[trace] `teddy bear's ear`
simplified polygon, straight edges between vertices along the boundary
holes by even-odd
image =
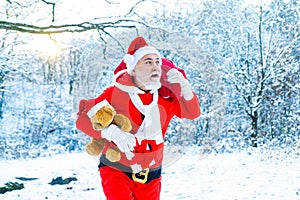
[[[108,105],[104,106],[99,110],[103,109],[103,112],[104,110],[107,114],[111,114],[111,116],[113,116],[117,113],[116,112],[112,106]]]
[[[115,114],[115,110],[111,106],[107,105],[108,106],[104,106],[98,110],[94,116],[91,119],[94,128],[96,128],[98,130],[100,130],[108,126],[113,120]]]

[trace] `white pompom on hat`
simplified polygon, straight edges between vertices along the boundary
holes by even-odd
[[[160,54],[156,48],[149,46],[143,37],[139,36],[133,40],[129,46],[127,53],[124,57],[123,59],[126,64],[127,70],[128,73],[131,74],[139,60],[144,56],[148,54],[153,54],[151,53],[157,54],[160,60],[161,60],[161,58]]]

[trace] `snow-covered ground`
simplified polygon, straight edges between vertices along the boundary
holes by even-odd
[[[195,152],[183,156],[176,162],[163,170],[162,190],[161,197],[162,200],[175,200],[179,199],[196,200],[206,199],[219,200],[247,200],[251,199],[266,200],[272,199],[277,200],[296,200],[300,199],[300,160],[299,153],[300,149],[291,151],[285,150],[274,150],[270,151],[262,150],[255,150],[229,154],[213,154],[201,159]],[[76,200],[104,200],[105,198],[101,188],[99,174],[97,170],[97,163],[96,159],[84,153],[75,153],[39,158],[31,160],[21,160],[1,161],[0,166],[0,188],[8,181],[24,183],[24,189],[11,191],[4,194],[0,194],[0,199],[11,200],[17,199],[26,200],[40,200],[44,199],[57,200],[65,200],[69,199]],[[66,185],[52,185],[48,184],[54,178],[61,176],[63,178],[76,177],[79,181],[74,181]],[[14,178],[16,177],[38,178],[39,179],[28,181],[21,181]]]

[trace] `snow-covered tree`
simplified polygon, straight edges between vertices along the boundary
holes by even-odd
[[[300,4],[296,1],[289,1],[285,2],[279,1],[272,1],[270,7],[263,11],[262,16],[265,35],[265,39],[263,45],[264,49],[264,63],[271,68],[266,75],[268,87],[264,94],[265,101],[263,106],[265,111],[262,120],[263,129],[269,138],[273,139],[274,138],[285,141],[287,137],[296,137],[299,133],[299,107],[299,87],[300,81],[299,77],[300,67],[299,63],[300,45],[299,22],[300,17],[299,12]]]
[[[274,115],[274,107],[270,106],[268,110],[266,105],[272,105],[272,102],[279,97],[267,98],[268,91],[273,90],[274,85],[277,85],[275,80],[287,78],[287,73],[295,75],[289,77],[297,77],[295,72],[299,71],[299,61],[292,53],[292,49],[297,49],[296,45],[299,40],[299,31],[297,30],[299,17],[296,11],[299,9],[299,4],[292,2],[284,3],[280,1],[274,1],[275,7],[271,5],[252,5],[244,6],[242,1],[229,0],[224,2],[211,2],[205,3],[205,9],[200,14],[201,23],[199,23],[200,35],[199,41],[210,51],[215,61],[221,65],[224,76],[224,80],[228,88],[228,100],[227,111],[230,116],[227,124],[228,130],[234,129],[234,132],[243,132],[245,138],[251,140],[252,146],[257,146],[258,138],[264,138],[266,134],[275,134],[277,138],[285,127],[294,127],[295,123],[280,123],[283,121],[278,119],[278,115],[288,120],[288,115],[292,115],[291,113],[284,115],[276,110]],[[291,107],[296,99],[295,94],[293,97],[284,101],[286,105],[280,108],[284,110]],[[297,80],[293,78],[293,82],[284,80],[284,84],[280,83],[281,87],[288,83],[293,89],[297,84]],[[266,128],[266,121],[277,121],[271,127],[281,131],[279,132]],[[284,93],[293,94],[295,90],[285,86]],[[291,29],[283,35],[281,31],[285,27]]]
[[[168,10],[168,6],[158,17],[162,23],[169,29],[192,36],[207,53],[211,56],[222,75],[227,96],[226,117],[226,123],[223,136],[227,144],[234,147],[248,145],[257,146],[259,142],[264,142],[275,137],[279,138],[286,133],[296,136],[299,131],[299,121],[295,120],[298,116],[299,107],[297,93],[299,86],[298,76],[299,72],[299,3],[295,1],[279,1],[275,0],[268,4],[263,2],[259,4],[240,0],[228,0],[226,1],[205,1],[200,5],[185,1],[176,2],[180,5],[177,9]],[[281,102],[280,106],[274,106],[274,102]]]

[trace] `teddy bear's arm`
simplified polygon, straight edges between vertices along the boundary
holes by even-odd
[[[124,115],[120,114],[116,114],[114,117],[113,121],[112,123],[117,125],[117,126],[121,128],[122,131],[126,132],[130,132],[132,128],[130,120]]]

